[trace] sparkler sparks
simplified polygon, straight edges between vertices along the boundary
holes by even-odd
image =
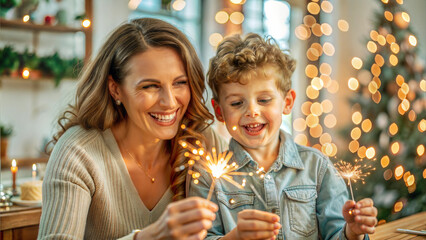
[[[354,198],[351,182],[353,181],[354,183],[358,181],[362,182],[362,184],[365,184],[365,177],[369,176],[371,172],[372,171],[376,169],[372,167],[372,166],[366,163],[363,163],[363,159],[355,159],[354,164],[349,163],[342,160],[340,160],[334,164],[335,167],[339,173],[342,177],[347,179],[351,194],[352,200],[355,201]]]
[[[207,199],[210,200],[213,193],[214,187],[217,179],[221,178],[227,181],[237,187],[241,189],[245,186],[246,181],[244,178],[242,184],[235,181],[232,176],[235,175],[250,175],[249,173],[241,172],[234,172],[238,169],[238,165],[235,162],[228,164],[233,154],[231,151],[227,151],[217,154],[216,149],[213,147],[211,152],[206,152],[199,141],[196,141],[196,145],[200,148],[198,148],[187,142],[183,141],[179,141],[179,144],[184,148],[189,150],[184,154],[191,159],[184,165],[183,165],[174,170],[179,171],[185,169],[185,167],[190,167],[187,173],[191,174],[194,180],[194,183],[198,184],[199,173],[195,173],[191,168],[197,162],[201,169],[211,174],[212,178],[212,182]]]

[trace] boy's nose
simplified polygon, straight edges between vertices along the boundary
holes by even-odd
[[[160,102],[159,102],[161,107],[170,108],[170,109],[176,107],[177,103],[177,100],[175,94],[172,89],[168,88],[164,88],[162,92],[160,98]]]
[[[260,115],[259,112],[259,110],[256,104],[249,104],[247,108],[246,115],[247,117],[251,117],[252,118],[256,117]]]

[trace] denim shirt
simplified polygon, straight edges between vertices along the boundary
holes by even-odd
[[[344,230],[345,221],[342,215],[343,204],[348,200],[348,194],[346,184],[337,172],[329,159],[320,152],[313,148],[297,145],[289,134],[281,130],[280,137],[279,155],[276,160],[263,178],[256,174],[259,166],[243,148],[239,143],[232,138],[228,149],[234,153],[229,163],[236,162],[239,167],[236,172],[254,173],[254,176],[233,176],[233,180],[241,184],[243,179],[247,179],[245,186],[242,190],[222,178],[215,181],[214,191],[211,200],[220,206],[212,226],[208,233],[206,239],[219,239],[236,227],[238,213],[245,209],[256,209],[271,212],[280,216],[282,228],[276,238],[289,240],[300,239],[345,239]],[[211,175],[196,167],[193,169],[201,173],[198,184],[191,182],[189,189],[189,196],[199,196],[207,198],[212,181]],[[266,203],[266,208],[248,185],[252,184]]]

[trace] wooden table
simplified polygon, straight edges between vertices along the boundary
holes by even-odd
[[[17,240],[24,239],[26,240],[37,239],[39,224],[41,213],[41,207],[23,207],[14,205],[10,207],[4,207],[0,208],[0,240]]]
[[[387,223],[377,226],[375,234],[370,235],[370,239],[375,240],[394,240],[398,239],[398,240],[402,239],[406,240],[407,239],[421,239],[425,240],[426,236],[421,236],[410,234],[400,233],[396,232],[397,228],[407,229],[420,231],[421,230],[426,230],[426,212],[422,212],[403,218]]]

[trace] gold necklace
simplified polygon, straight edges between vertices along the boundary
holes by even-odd
[[[123,147],[124,149],[128,154],[137,164],[147,176],[151,179],[151,183],[154,183],[155,182],[155,178],[150,175],[148,171],[149,170],[146,170],[144,166],[138,161],[134,158],[132,154],[125,148]]]

